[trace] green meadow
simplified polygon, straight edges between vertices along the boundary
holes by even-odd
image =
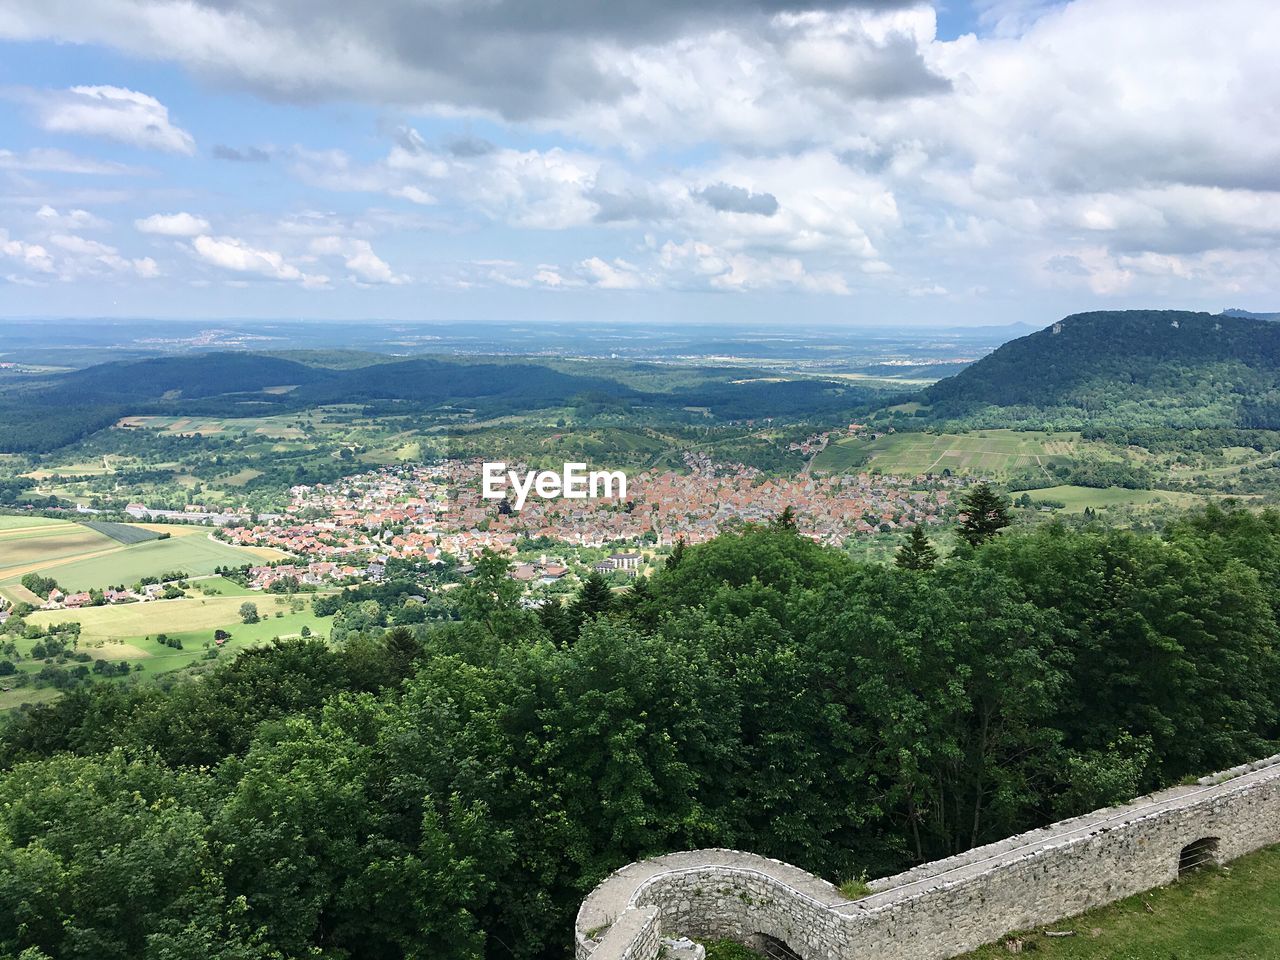
[[[847,438],[829,446],[815,458],[813,468],[820,472],[838,472],[850,470],[877,470],[885,474],[912,476],[927,473],[939,474],[948,469],[954,474],[976,474],[996,476],[1071,459],[1079,452],[1082,442],[1078,433],[1051,433],[1036,431],[986,430],[972,433],[958,434],[897,433],[884,435],[872,440],[857,437]]]

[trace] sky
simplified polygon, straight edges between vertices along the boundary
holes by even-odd
[[[1082,310],[1135,307],[1280,309],[1280,5],[1272,0],[941,0],[935,4],[881,0],[12,0],[0,6],[0,316],[451,320],[903,324],[1037,323]]]

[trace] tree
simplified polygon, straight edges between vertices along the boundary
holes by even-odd
[[[797,521],[794,509],[789,504],[773,519],[772,524],[775,528],[793,531],[797,529]]]
[[[593,571],[584,582],[581,592],[572,605],[571,611],[579,631],[583,624],[612,609],[614,600],[612,592],[601,574]]]
[[[670,555],[666,558],[665,565],[665,569],[670,570],[676,569],[681,563],[684,558],[686,550],[686,543],[684,538],[680,536],[677,540]]]
[[[916,524],[912,529],[909,539],[898,550],[895,556],[895,563],[898,567],[910,570],[925,571],[933,569],[937,560],[937,553],[928,538],[921,524]]]
[[[392,670],[399,679],[409,676],[413,673],[415,662],[423,656],[423,648],[411,629],[404,626],[398,626],[386,632],[383,638],[383,646]]]
[[[253,624],[259,622],[261,618],[256,604],[250,601],[246,601],[239,607],[239,613],[243,623],[248,624]]]
[[[958,535],[971,547],[976,547],[992,539],[998,531],[1010,525],[1011,521],[1008,511],[1008,501],[993,490],[987,482],[979,482],[969,489],[960,501],[961,518],[957,528]]]

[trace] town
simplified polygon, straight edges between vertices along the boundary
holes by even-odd
[[[278,548],[308,562],[298,565],[259,566],[251,569],[251,585],[263,588],[281,576],[296,576],[306,584],[365,576],[378,579],[389,558],[435,562],[446,553],[467,564],[485,550],[515,556],[520,541],[588,548],[618,547],[627,560],[600,560],[609,569],[636,571],[635,550],[660,551],[681,540],[690,545],[706,542],[722,531],[746,523],[765,523],[790,507],[800,534],[825,545],[841,546],[851,537],[889,532],[913,524],[937,525],[945,516],[955,490],[968,481],[957,477],[895,477],[864,473],[836,476],[806,474],[781,479],[741,465],[716,463],[702,455],[686,453],[687,472],[649,471],[633,477],[627,500],[618,496],[579,500],[531,500],[518,512],[509,500],[494,502],[483,497],[480,461],[451,460],[429,465],[392,466],[346,478],[337,484],[291,487],[291,502],[283,516],[269,518],[227,515],[214,535],[234,545]],[[548,565],[554,579],[557,564]]]

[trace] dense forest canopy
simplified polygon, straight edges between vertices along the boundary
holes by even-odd
[[[1280,325],[1265,319],[1191,312],[1134,310],[1085,313],[1070,316],[1043,330],[1007,343],[953,377],[938,382],[925,391],[934,417],[966,420],[975,425],[1077,428],[1084,426],[1205,428],[1216,427],[1280,428]]]
[[[721,367],[677,369],[642,363],[606,364],[597,375],[589,362],[581,364],[582,372],[566,373],[551,363],[388,357],[354,368],[325,368],[284,358],[244,353],[221,352],[111,362],[63,374],[31,378],[0,390],[0,452],[50,452],[87,437],[128,415],[255,417],[297,412],[328,404],[364,404],[371,413],[410,413],[449,408],[466,409],[481,419],[562,406],[640,412],[651,418],[692,408],[723,419],[836,415],[868,407],[885,392],[846,382],[811,378],[756,378],[750,370]],[[630,386],[631,381],[646,383],[646,390]]]
[[[526,610],[501,558],[489,555],[441,607],[424,610],[411,579],[319,600],[335,613],[335,646],[301,639],[246,653],[195,682],[169,687],[96,685],[14,716],[0,734],[0,957],[113,958],[469,958],[538,960],[564,956],[576,903],[607,872],[638,857],[706,844],[745,848],[794,862],[833,879],[878,875],[1272,751],[1280,734],[1280,677],[1275,656],[1280,607],[1280,514],[1210,508],[1171,526],[1161,538],[1102,528],[1007,530],[921,569],[863,565],[801,537],[784,521],[678,551],[667,568],[622,594],[590,585],[573,603]]]

